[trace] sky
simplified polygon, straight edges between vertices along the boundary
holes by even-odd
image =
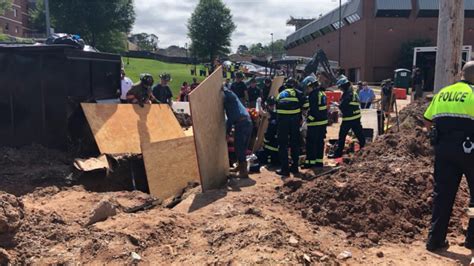
[[[242,44],[249,46],[254,43],[260,42],[268,45],[271,41],[271,33],[274,33],[274,40],[280,39],[284,39],[294,31],[294,27],[286,25],[286,21],[290,18],[290,15],[294,17],[314,18],[331,10],[338,7],[340,1],[334,0],[222,0],[230,9],[233,16],[233,20],[237,27],[232,36],[232,51],[235,52],[238,46]],[[136,19],[132,32],[137,33],[145,32],[150,34],[153,33],[159,37],[159,48],[165,48],[171,45],[176,45],[184,47],[186,43],[190,43],[187,33],[187,22],[199,1],[200,0],[134,0],[135,5]]]

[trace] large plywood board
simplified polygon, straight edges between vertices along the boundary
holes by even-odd
[[[255,152],[259,150],[263,145],[264,137],[264,135],[268,127],[269,122],[269,118],[265,115],[260,118],[260,123],[257,132],[256,140],[255,140],[253,148],[253,152]],[[273,96],[276,97],[278,93],[278,89],[282,86],[284,81],[284,77],[282,76],[278,76],[274,78],[272,82],[272,86],[270,90],[269,96]]]
[[[223,101],[223,94],[221,90],[223,80],[222,77],[222,69],[219,68],[203,82],[189,95],[191,112],[196,150],[201,179],[202,191],[220,188],[226,184],[229,171],[229,166],[228,151],[225,133],[225,121]]]
[[[81,103],[82,107],[95,139],[101,153],[106,154],[117,154],[128,153],[141,154],[141,143],[148,143],[171,139],[185,136],[169,105],[163,104],[146,105],[143,107],[134,104],[105,104]]]
[[[142,145],[143,156],[150,193],[155,196],[163,200],[172,197],[179,195],[187,186],[189,182],[200,182],[194,138],[191,136],[151,143]]]

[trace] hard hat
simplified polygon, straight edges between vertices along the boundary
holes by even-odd
[[[315,79],[315,80],[308,83],[307,86],[309,87],[314,87],[312,88],[317,87],[319,86],[319,81]]]
[[[349,81],[346,76],[342,75],[340,76],[339,77],[336,83],[337,88],[338,87],[340,87],[345,84],[349,83]]]
[[[309,86],[309,84],[314,82],[317,81],[316,77],[312,75],[310,75],[303,79],[302,84],[304,87]]]
[[[142,83],[143,84],[148,86],[152,86],[154,82],[154,80],[151,74],[146,73],[142,73],[141,75],[140,73],[140,80]]]
[[[294,78],[290,77],[286,82],[285,85],[287,88],[295,88],[297,86],[297,82]]]

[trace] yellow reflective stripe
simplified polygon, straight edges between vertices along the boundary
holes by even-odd
[[[327,106],[321,106],[320,105],[319,110],[327,110]]]
[[[278,148],[270,146],[270,145],[265,144],[264,147],[265,148],[272,151],[277,151],[278,152],[279,151]]]
[[[323,159],[316,159],[315,162],[318,163],[323,163]]]
[[[307,102],[308,103],[304,103],[303,107],[305,108],[309,108],[310,104]]]
[[[301,109],[299,107],[298,109],[290,110],[282,110],[277,109],[277,114],[296,114],[301,113]]]
[[[359,109],[357,110],[356,110],[352,113],[356,114],[360,114],[361,112],[361,110]]]
[[[315,160],[305,160],[305,164],[315,164],[318,162]]]
[[[314,117],[310,115],[311,116],[308,116],[309,121],[310,120],[314,120],[315,118]]]
[[[328,124],[328,120],[324,120],[322,121],[318,121],[307,123],[307,126],[317,126],[326,125]]]
[[[341,120],[343,121],[348,121],[355,120],[359,118],[361,118],[361,114],[359,114],[354,116],[348,117],[346,117]]]
[[[298,102],[299,100],[298,98],[294,97],[287,97],[289,98],[283,98],[279,100],[282,102],[286,102],[284,101],[293,102]]]
[[[350,102],[350,106],[351,105],[359,106],[360,105],[359,102]]]

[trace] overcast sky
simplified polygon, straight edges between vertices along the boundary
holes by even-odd
[[[226,5],[230,8],[237,28],[232,37],[232,51],[235,52],[236,48],[241,44],[249,45],[253,43],[261,42],[265,44],[271,42],[271,38],[270,33],[274,33],[274,39],[284,39],[294,31],[294,27],[286,26],[286,22],[291,15],[295,17],[316,17],[322,13],[324,14],[338,6],[339,0],[223,0]],[[136,21],[132,33],[138,33],[142,32],[153,33],[160,38],[159,48],[165,48],[171,45],[178,45],[184,47],[185,44],[190,42],[187,36],[187,22],[199,0],[135,0]]]

